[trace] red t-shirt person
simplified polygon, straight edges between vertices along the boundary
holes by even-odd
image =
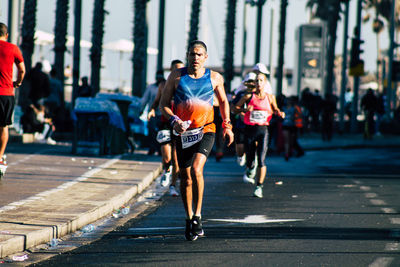
[[[15,45],[6,41],[0,40],[0,95],[7,95],[14,96],[13,75],[13,67],[14,63],[17,65],[24,61],[22,54],[19,48]]]

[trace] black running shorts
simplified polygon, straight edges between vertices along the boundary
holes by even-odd
[[[160,133],[160,131],[168,131],[171,137],[172,137],[173,133],[172,128],[171,128],[169,123],[164,121],[162,121],[160,120],[158,124],[158,128],[157,137]],[[161,146],[172,143],[172,139],[171,139],[167,141],[159,142],[159,143]]]
[[[0,95],[0,127],[4,127],[12,124],[12,115],[14,110],[15,102],[15,97],[13,96],[4,96]]]
[[[202,140],[188,148],[184,149],[182,148],[182,144],[180,136],[174,136],[174,137],[176,141],[176,145],[178,164],[180,168],[187,168],[191,166],[195,154],[198,153],[204,154],[207,158],[208,157],[213,147],[215,138],[215,133],[214,133],[209,132],[204,134]]]

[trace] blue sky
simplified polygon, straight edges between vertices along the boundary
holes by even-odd
[[[226,6],[226,0],[203,0],[201,10],[201,23],[199,37],[206,42],[209,48],[208,66],[222,66],[224,49]],[[171,60],[177,58],[184,60],[187,34],[189,28],[190,10],[191,0],[168,0],[166,7],[166,17],[164,47],[164,64],[166,68]],[[106,0],[106,9],[110,14],[106,16],[104,42],[106,43],[120,39],[132,39],[133,25],[133,0]],[[308,22],[309,14],[305,8],[306,0],[289,0],[286,28],[285,63],[287,68],[292,68],[294,63],[295,29],[300,25]],[[271,9],[274,9],[273,41],[272,64],[276,67],[278,52],[278,42],[279,10],[280,0],[267,0],[263,10],[262,46],[261,61],[268,64],[269,60],[268,56],[270,32],[270,19]],[[114,87],[118,86],[119,68],[119,53],[111,51],[104,51],[102,75],[103,79],[102,87]],[[38,0],[37,29],[48,32],[52,32],[54,28],[54,22],[55,0]],[[367,71],[374,71],[376,63],[376,38],[371,29],[371,23],[362,25],[362,38],[367,41],[363,46],[365,51],[364,56]],[[246,64],[250,65],[254,63],[256,8],[249,6],[247,16],[248,34]],[[157,47],[158,8],[159,0],[151,0],[148,4],[148,21],[150,30],[149,41],[149,46]],[[245,0],[239,0],[237,8],[237,24],[235,46],[235,65],[241,65],[243,8]],[[91,40],[91,27],[93,4],[94,0],[84,0],[82,10],[82,39]],[[130,86],[132,67],[131,54],[123,54],[121,76],[126,85]],[[81,75],[90,75],[88,49],[82,49],[82,58]],[[157,56],[149,56],[148,69],[148,82],[152,82],[154,78]],[[355,23],[356,0],[351,0],[349,34],[351,37]],[[0,21],[7,22],[7,16],[8,0],[0,0]],[[337,32],[338,37],[337,42],[336,53],[340,54],[342,50],[342,35],[343,26],[341,21]],[[73,36],[73,1],[71,1],[68,33]],[[54,56],[49,46],[42,49],[45,58],[52,62]],[[388,33],[384,31],[381,38],[381,48],[388,48]],[[72,54],[66,54],[67,65],[71,63]],[[38,55],[34,59],[39,60]]]

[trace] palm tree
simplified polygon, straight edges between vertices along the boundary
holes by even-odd
[[[314,16],[326,21],[328,29],[327,38],[328,48],[326,56],[326,65],[325,88],[324,93],[332,93],[333,77],[333,73],[335,53],[335,45],[337,37],[336,34],[338,22],[340,18],[341,5],[340,7],[341,2],[347,1],[349,0],[308,0],[307,7],[314,11],[313,17]]]
[[[199,21],[200,14],[201,0],[192,0],[191,14],[190,25],[190,29],[188,43],[188,47],[191,42],[198,39]]]
[[[146,12],[147,4],[148,0],[135,0],[134,5],[134,25],[133,36],[135,47],[134,45],[133,60],[133,70],[134,68],[133,76],[132,93],[133,95],[141,97],[145,89],[146,83],[146,76],[147,54],[147,27]]]
[[[66,49],[68,17],[69,4],[69,0],[57,0],[56,11],[55,26],[54,30],[55,34],[55,45],[54,49],[55,53],[55,58],[54,67],[56,71],[56,75],[59,80],[64,84],[64,56]]]
[[[93,17],[92,26],[92,46],[90,50],[91,68],[91,85],[93,89],[93,95],[100,91],[100,78],[101,66],[102,50],[104,30],[104,23],[106,11],[104,10],[105,0],[95,0],[94,5]]]
[[[228,0],[228,10],[226,20],[226,29],[225,46],[224,69],[224,76],[226,84],[226,90],[230,92],[231,86],[231,82],[234,76],[234,40],[235,32],[236,12],[237,0]]]
[[[28,73],[32,66],[32,56],[34,49],[34,39],[36,23],[36,18],[37,0],[25,0],[24,7],[23,20],[21,33],[22,37],[21,49],[23,54],[25,65]]]
[[[384,83],[380,80],[383,76],[378,65],[382,66],[382,60],[380,44],[380,34],[383,30],[385,28],[385,24],[389,24],[390,21],[392,0],[367,0],[363,8],[368,12],[364,19],[364,22],[368,22],[371,16],[369,12],[372,10],[375,14],[372,24],[373,31],[376,35],[377,49],[377,60],[378,64],[377,69],[377,75],[378,85],[380,86]],[[399,19],[400,9],[400,2],[397,7],[395,19],[396,27],[397,31],[399,31],[399,27],[400,23]],[[380,69],[383,70],[383,68]]]
[[[286,26],[286,16],[287,10],[288,0],[281,0],[280,11],[280,17],[279,38],[279,52],[278,56],[277,77],[277,95],[283,94],[282,93],[282,84],[283,76],[284,54],[285,38]]]

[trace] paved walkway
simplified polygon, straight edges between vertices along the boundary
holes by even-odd
[[[299,140],[300,145],[302,145],[305,150],[313,150],[336,149],[340,148],[342,149],[357,148],[392,147],[400,147],[400,135],[385,135],[375,136],[369,140],[364,139],[362,134],[352,134],[334,135],[331,141],[323,141],[320,134],[312,133],[310,134],[306,134],[300,137]]]
[[[54,238],[58,238],[75,231],[86,225],[112,213],[112,211],[122,206],[135,196],[141,193],[160,174],[161,164],[144,155],[124,155],[107,161],[103,164],[98,166],[79,177],[69,177],[66,182],[51,189],[27,198],[21,196],[20,200],[9,204],[0,208],[0,259],[40,244],[49,242]],[[348,148],[381,147],[400,147],[400,136],[384,136],[376,137],[372,140],[364,140],[361,135],[335,135],[331,141],[327,142],[322,141],[319,135],[307,134],[298,139],[305,150]],[[2,184],[0,180],[0,195],[2,190]]]

